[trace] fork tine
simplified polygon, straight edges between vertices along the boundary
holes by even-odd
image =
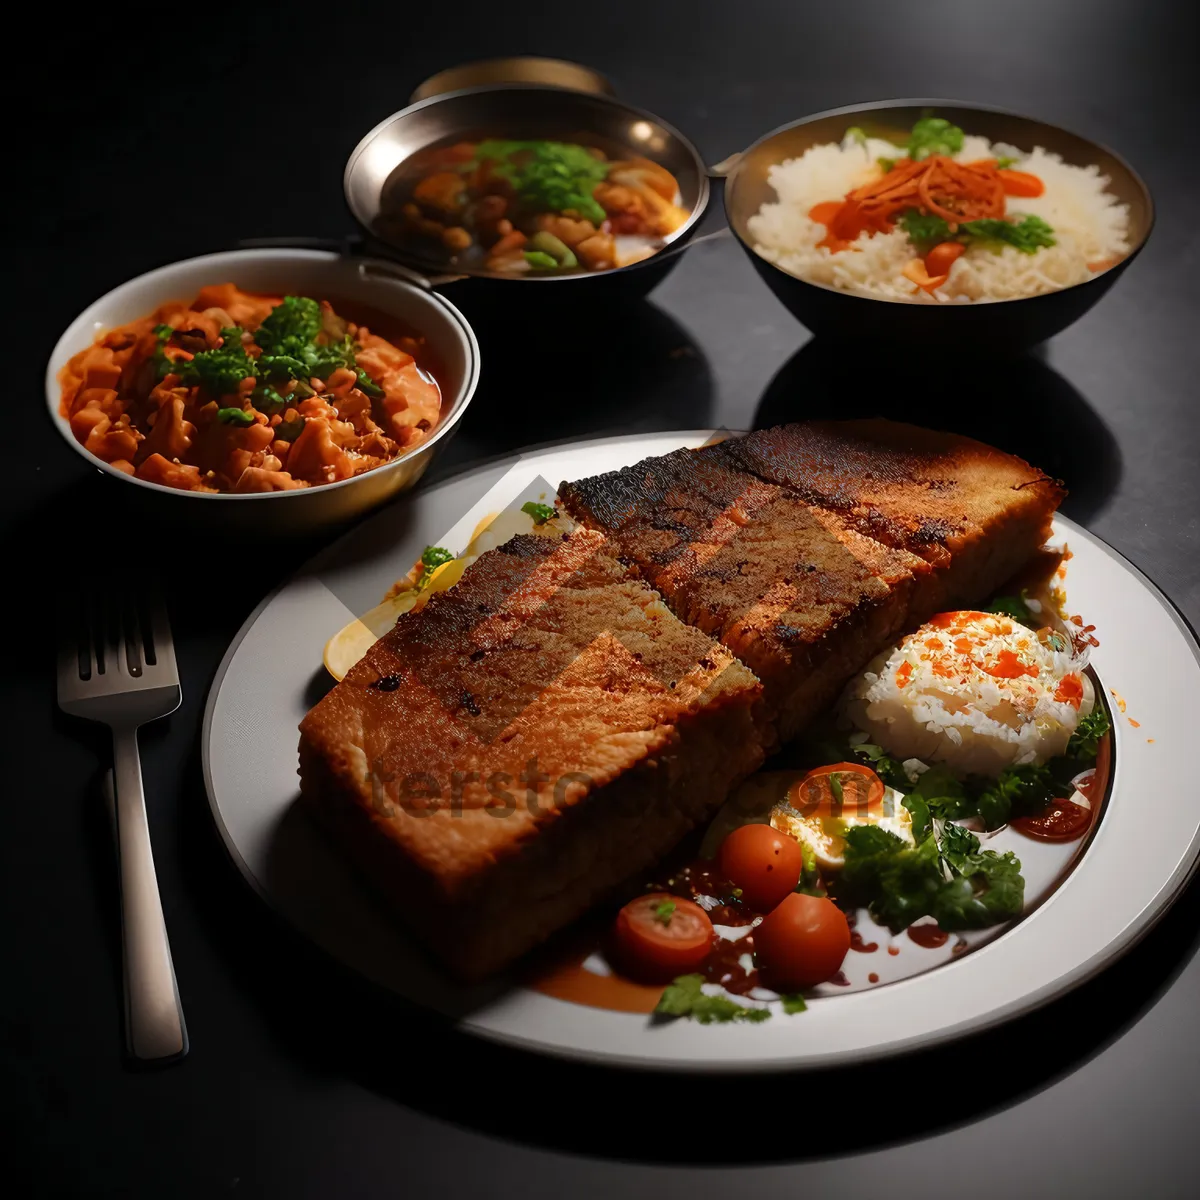
[[[91,677],[95,669],[86,619],[84,603],[78,595],[66,595],[60,604],[60,628],[62,632],[59,640],[57,668],[58,695],[63,696],[77,689],[82,681]],[[81,668],[86,665],[86,675]]]
[[[127,592],[121,595],[120,599],[122,639],[121,653],[124,666],[128,675],[134,678],[140,677],[143,670],[142,634],[135,594]]]
[[[147,623],[148,641],[148,656],[152,656],[155,666],[166,668],[173,676],[177,672],[172,635],[164,596],[160,584],[156,580],[149,583],[144,592],[145,599],[144,612]]]

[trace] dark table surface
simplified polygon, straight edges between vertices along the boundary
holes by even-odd
[[[1190,1195],[1200,1097],[1200,891],[1194,884],[1155,931],[1121,963],[1044,1011],[953,1047],[851,1072],[699,1085],[557,1064],[470,1041],[367,990],[278,926],[232,869],[213,831],[200,781],[198,735],[205,694],[224,649],[256,602],[314,547],[200,545],[121,521],[112,488],[58,440],[42,413],[40,368],[23,373],[17,416],[29,429],[5,476],[4,533],[13,653],[2,673],[8,791],[1,849],[7,971],[1,997],[7,1175],[32,1181],[24,1194],[660,1196],[710,1184],[764,1195]],[[417,6],[230,9],[215,23],[199,12],[158,8],[142,22],[115,12],[53,35],[55,91],[9,105],[34,127],[19,152],[34,159],[16,253],[23,297],[18,325],[43,363],[58,332],[89,300],[144,269],[260,235],[347,233],[340,169],[357,139],[435,69],[490,54],[532,52],[582,59],[609,73],[623,96],[683,128],[715,162],[784,120],[836,105],[900,95],[940,95],[1015,107],[1107,142],[1134,162],[1158,198],[1159,224],[1147,250],[1097,309],[1033,357],[994,364],[973,405],[955,408],[901,393],[892,413],[978,433],[1059,473],[1073,489],[1065,510],[1145,569],[1195,624],[1200,618],[1200,435],[1197,414],[1194,40],[1181,6],[1164,3],[841,4],[694,2],[559,10],[471,4],[419,13]],[[729,241],[698,247],[647,303],[630,304],[603,354],[540,353],[539,330],[482,328],[486,379],[457,436],[429,479],[528,443],[643,430],[765,424],[813,413],[878,409],[872,383],[904,368],[865,346],[849,354],[812,345]],[[114,867],[95,785],[108,756],[102,737],[55,714],[51,668],[53,591],[97,561],[121,566],[150,555],[166,574],[185,697],[180,711],[143,734],[143,759],[159,876],[193,1048],[183,1065],[145,1075],[122,1065]],[[912,347],[913,361],[937,360],[937,347]]]

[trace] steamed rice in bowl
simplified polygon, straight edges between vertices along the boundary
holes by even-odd
[[[1004,195],[992,215],[1012,227],[1034,217],[1048,232],[1024,248],[969,233],[970,222],[944,224],[940,238],[963,245],[939,286],[924,265],[933,242],[911,238],[907,228],[909,211],[928,217],[929,211],[916,197],[911,207],[833,247],[828,226],[810,214],[871,185],[883,191],[891,174],[909,163],[908,148],[915,163],[929,157],[912,141],[907,148],[852,128],[841,142],[813,146],[801,156],[772,166],[767,177],[779,200],[765,204],[747,223],[756,253],[803,280],[871,298],[924,303],[963,303],[1026,298],[1087,282],[1129,254],[1129,209],[1106,190],[1109,181],[1096,166],[1076,167],[1040,147],[1027,151],[966,133],[940,121],[951,130],[951,141],[935,148],[953,163],[978,168],[991,162],[1002,177],[1007,172],[1041,181],[1041,195]]]

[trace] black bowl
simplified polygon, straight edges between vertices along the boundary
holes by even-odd
[[[556,311],[581,299],[589,303],[644,296],[679,263],[677,249],[693,237],[711,198],[707,170],[698,150],[683,135],[654,115],[606,95],[533,84],[502,84],[467,88],[431,96],[387,118],[365,136],[351,155],[345,170],[344,193],[351,212],[373,248],[425,276],[456,302],[498,304],[508,309]],[[448,140],[468,140],[483,136],[575,140],[591,136],[603,144],[635,150],[667,167],[679,182],[682,205],[690,215],[664,251],[636,264],[605,271],[516,276],[482,270],[461,271],[435,259],[424,259],[409,245],[393,241],[379,218],[389,202],[389,190],[399,168],[418,151]]]
[[[904,99],[844,107],[804,118],[771,132],[734,159],[726,177],[724,199],[729,225],[757,271],[785,307],[815,335],[862,341],[913,344],[925,342],[963,350],[1022,351],[1055,335],[1081,317],[1108,291],[1144,246],[1154,223],[1153,201],[1146,185],[1124,160],[1106,147],[1050,124],[1003,110],[953,101]],[[906,131],[923,115],[943,116],[969,133],[1029,149],[1040,146],[1076,166],[1097,165],[1109,179],[1108,190],[1130,207],[1130,251],[1121,261],[1087,282],[1043,295],[1005,301],[931,305],[858,296],[790,274],[757,254],[746,224],[764,203],[777,199],[767,179],[768,168],[819,144],[840,141],[848,126],[858,125],[871,135],[887,136]]]

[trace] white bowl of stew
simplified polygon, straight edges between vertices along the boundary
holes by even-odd
[[[479,347],[468,323],[453,303],[399,276],[388,263],[313,250],[263,249],[219,253],[173,263],[132,279],[92,303],[67,328],[55,346],[45,374],[49,415],[65,439],[92,466],[127,487],[122,492],[177,520],[219,527],[243,526],[260,531],[298,533],[347,522],[414,485],[455,428],[475,392],[480,372]],[[336,320],[349,321],[346,343],[378,371],[375,360],[353,339],[361,335],[396,352],[385,356],[391,366],[415,358],[422,378],[436,384],[441,404],[427,405],[421,428],[391,427],[378,395],[391,399],[365,371],[358,371],[361,386],[375,397],[366,416],[342,416],[379,428],[369,456],[353,451],[355,474],[340,465],[324,475],[310,471],[299,487],[279,483],[272,473],[288,465],[284,444],[256,437],[253,474],[234,478],[235,467],[208,458],[192,464],[192,453],[170,454],[178,445],[149,446],[159,414],[146,418],[146,387],[173,386],[182,394],[184,380],[174,375],[146,382],[145,319],[174,300],[189,304],[225,284],[261,298],[301,297],[325,303]],[[283,435],[310,422],[298,419],[304,404],[364,402],[357,381],[335,395],[317,378],[307,381],[282,377],[233,395],[210,399],[202,386],[193,389],[188,412],[196,446],[207,434],[237,436],[213,423],[239,428],[261,422],[260,407]],[[120,379],[106,379],[103,365],[80,383],[82,353],[111,332],[115,346],[128,340],[118,329],[136,321],[142,338]],[[199,373],[185,364],[190,349],[204,352],[204,330],[224,322],[196,310],[196,320],[171,321],[198,327],[162,338],[163,353],[196,383]],[[130,416],[99,426],[127,436],[91,440],[103,458],[87,449],[90,415],[77,415],[87,404],[125,406]],[[244,334],[250,355],[260,353],[250,332]],[[64,405],[64,371],[73,393]],[[209,348],[228,344],[209,333]],[[88,382],[101,386],[83,401]],[[285,490],[246,490],[246,486],[281,487]]]

